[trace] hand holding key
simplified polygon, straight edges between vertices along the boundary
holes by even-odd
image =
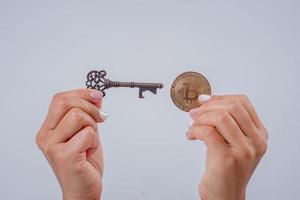
[[[149,91],[155,94],[157,93],[157,89],[159,88],[159,89],[163,88],[163,84],[161,83],[147,83],[127,82],[112,81],[110,80],[105,78],[105,77],[107,73],[103,70],[99,71],[95,71],[95,70],[88,73],[87,78],[86,84],[87,88],[100,90],[103,94],[103,96],[105,96],[105,92],[103,91],[112,87],[124,87],[135,88],[139,88],[139,98],[144,98],[143,93],[145,91]]]
[[[95,90],[80,89],[76,90],[58,93],[53,98],[49,107],[49,111],[45,120],[35,139],[39,147],[46,156],[48,161],[56,175],[62,190],[64,200],[99,200],[102,190],[103,158],[103,154],[99,136],[100,134],[97,128],[97,123],[103,123],[108,115],[101,110],[102,98],[102,92]]]

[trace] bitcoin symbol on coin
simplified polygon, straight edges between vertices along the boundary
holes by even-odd
[[[172,100],[177,107],[187,112],[192,109],[200,106],[199,102],[198,101],[198,96],[201,94],[211,95],[211,88],[209,83],[207,79],[202,75],[196,72],[185,72],[177,77],[174,81],[171,88],[171,96]]]
[[[193,87],[192,83],[186,82],[187,83],[183,83],[183,88],[181,88],[178,92],[178,94],[182,96],[185,101],[186,105],[190,105],[195,99],[197,99],[198,95],[197,97],[198,94],[194,88]]]

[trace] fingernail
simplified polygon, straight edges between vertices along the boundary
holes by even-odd
[[[197,114],[198,110],[198,108],[193,108],[195,109],[191,109],[189,112],[190,117],[193,119],[194,119]]]
[[[188,128],[188,129],[186,133],[186,136],[189,140],[190,138],[190,134],[191,128],[193,124],[194,121],[193,120],[189,123]]]
[[[103,97],[103,93],[100,91],[96,90],[92,90],[90,94],[91,97],[97,99],[101,99]]]
[[[203,95],[199,95],[198,100],[203,102],[211,100],[211,95],[207,95],[201,94]]]
[[[188,128],[189,130],[192,126],[194,122],[193,120],[189,123]]]
[[[100,111],[100,117],[104,122],[106,120],[108,116],[106,112]]]

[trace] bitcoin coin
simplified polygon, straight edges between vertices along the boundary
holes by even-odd
[[[198,101],[198,97],[200,94],[211,95],[211,89],[210,85],[208,81],[204,76],[199,73],[195,72],[186,72],[181,74],[174,80],[174,81],[171,87],[171,91],[170,92],[172,100],[177,107],[182,110],[188,112],[192,109],[200,106],[199,102]]]

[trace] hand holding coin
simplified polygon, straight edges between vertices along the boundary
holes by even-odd
[[[206,168],[199,186],[199,193],[202,199],[208,200],[212,199],[239,200],[245,199],[246,187],[249,180],[260,160],[266,151],[268,134],[266,129],[260,120],[254,108],[247,97],[243,95],[231,96],[215,96],[211,97],[211,88],[207,79],[202,75],[196,72],[185,72],[177,77],[173,83],[171,89],[171,97],[175,105],[182,110],[189,112],[192,119],[187,134],[187,138],[191,140],[200,140],[204,142],[207,148],[206,161]]]
[[[245,199],[246,187],[254,171],[260,160],[266,151],[267,145],[268,134],[266,129],[259,118],[254,108],[247,97],[243,95],[231,96],[214,96],[210,99],[205,95],[200,95],[198,101],[201,106],[193,109],[189,112],[192,119],[189,129],[187,133],[187,138],[191,140],[200,140],[204,142],[207,148],[206,159],[206,166],[205,171],[199,186],[199,193],[202,199],[209,199],[240,200]]]

